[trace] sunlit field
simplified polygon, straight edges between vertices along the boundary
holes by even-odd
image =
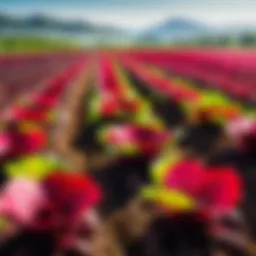
[[[0,150],[2,191],[0,197],[1,232],[5,241],[18,234],[21,226],[38,235],[44,229],[55,234],[62,225],[71,230],[84,209],[97,209],[97,205],[115,210],[123,206],[122,200],[135,194],[144,202],[140,207],[148,211],[155,210],[181,223],[174,230],[185,227],[184,235],[192,231],[189,241],[199,250],[208,250],[207,243],[201,235],[199,244],[194,241],[198,227],[187,230],[187,221],[192,216],[199,218],[210,231],[206,236],[219,242],[228,244],[227,248],[244,252],[254,251],[254,242],[256,231],[255,176],[256,60],[256,51],[237,49],[176,48],[154,49],[145,48],[88,50],[57,43],[35,43],[27,41],[10,46],[8,41],[2,41],[0,60],[0,111],[1,119]],[[228,237],[211,230],[213,224],[220,225],[221,221],[237,211],[242,214],[242,222],[233,220],[239,225],[244,222],[250,227],[250,234],[246,233],[246,239],[241,247],[236,245],[236,236],[241,230],[231,230]],[[44,203],[45,197],[54,206],[53,211],[56,215],[54,221],[36,219]],[[59,250],[68,249],[65,235],[57,235],[55,240]],[[131,225],[139,220],[131,214]],[[190,216],[185,222],[176,216]],[[95,181],[87,180],[89,176],[95,177]],[[4,242],[0,250],[7,250]],[[14,198],[8,207],[8,198]],[[55,226],[62,217],[59,228]],[[16,201],[24,202],[20,206]],[[182,256],[190,254],[177,254]]]

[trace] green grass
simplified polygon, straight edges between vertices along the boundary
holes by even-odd
[[[27,37],[11,36],[13,37],[4,37],[0,38],[0,54],[2,53],[6,54],[25,53],[35,53],[39,52],[58,51],[67,50],[78,49],[78,46],[74,43],[68,41],[62,40],[56,40],[52,39]]]

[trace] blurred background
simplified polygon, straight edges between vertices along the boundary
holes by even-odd
[[[104,46],[181,46],[207,46],[230,47],[253,47],[255,43],[255,27],[256,19],[254,14],[255,2],[250,0],[203,1],[199,0],[188,1],[184,0],[179,1],[171,0],[150,0],[130,1],[126,0],[90,1],[77,0],[73,1],[60,0],[48,1],[13,0],[7,1],[2,0],[0,4],[0,28],[1,44],[0,51],[5,52],[24,50],[46,47],[53,48],[67,46],[73,47]]]

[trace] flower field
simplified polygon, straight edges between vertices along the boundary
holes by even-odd
[[[199,118],[200,112],[205,112],[210,119],[223,125],[227,125],[234,120],[244,117],[255,119],[255,84],[256,54],[247,52],[227,52],[219,51],[211,52],[196,50],[178,50],[144,51],[134,50],[132,51],[114,51],[106,53],[82,52],[57,53],[5,56],[0,56],[1,110],[2,123],[13,121],[17,122],[25,132],[35,129],[39,130],[47,124],[52,122],[63,100],[63,96],[70,86],[75,86],[80,77],[90,70],[90,74],[93,79],[87,86],[91,88],[92,92],[87,102],[87,124],[91,125],[105,120],[102,124],[111,126],[111,120],[128,121],[133,124],[151,128],[164,132],[166,125],[167,115],[162,115],[165,102],[175,102],[187,118],[192,119]],[[108,140],[105,134],[109,128],[104,127],[98,132],[98,136],[106,145]],[[6,140],[3,140],[1,148],[5,148]],[[156,110],[157,106],[162,104],[162,109]],[[132,127],[130,133],[136,132]],[[124,130],[129,130],[127,126]]]
[[[41,54],[0,56],[0,167],[2,184],[19,179],[29,180],[44,187],[48,197],[57,198],[52,204],[61,204],[67,200],[65,207],[72,208],[64,218],[70,230],[84,207],[93,207],[99,202],[101,193],[96,185],[78,177],[82,173],[87,172],[86,176],[105,168],[119,161],[123,164],[115,167],[119,172],[132,171],[133,177],[120,178],[119,183],[127,179],[129,189],[137,188],[136,193],[144,199],[153,201],[164,214],[184,214],[195,212],[210,226],[238,209],[242,211],[247,222],[252,228],[252,237],[256,237],[255,207],[253,205],[256,192],[251,169],[255,168],[256,114],[256,52],[209,50],[134,50],[90,51],[76,51]],[[34,229],[45,225],[34,223],[33,214],[37,209],[37,203],[32,208],[33,212],[23,211],[19,203],[7,206],[9,189],[0,194],[0,205],[1,227],[9,235],[8,224],[16,222]],[[234,160],[222,160],[225,164],[215,164],[219,154],[231,148],[243,159],[238,163]],[[118,194],[114,189],[124,190],[121,184],[111,186],[111,196]],[[85,197],[83,188],[89,184],[89,198]],[[74,164],[81,160],[82,165],[76,165],[82,170],[74,170]],[[56,242],[61,249],[63,245],[62,237]],[[143,182],[139,182],[136,175],[141,175]],[[53,209],[59,214],[58,205]]]
[[[61,104],[63,95],[70,85],[74,86],[81,75],[89,69],[94,81],[88,85],[93,91],[88,102],[88,123],[95,123],[104,119],[109,120],[113,119],[126,120],[135,124],[152,127],[164,130],[166,115],[162,117],[160,112],[155,111],[155,105],[162,101],[173,101],[181,108],[185,116],[192,119],[197,117],[200,111],[205,111],[210,119],[225,125],[234,120],[246,116],[255,119],[255,85],[256,53],[234,51],[230,52],[219,51],[211,52],[196,50],[186,50],[134,51],[116,51],[106,53],[82,52],[58,53],[5,56],[0,56],[1,110],[2,122],[14,120],[21,124],[28,122],[31,127],[51,122],[55,111]],[[103,139],[103,135],[99,131],[99,136]],[[31,128],[23,128],[27,130]]]

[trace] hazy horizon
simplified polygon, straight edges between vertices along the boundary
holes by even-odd
[[[75,0],[71,1],[63,0],[40,0],[36,1],[28,0],[11,0],[7,1],[1,1],[0,6],[0,12],[18,15],[28,15],[36,13],[40,13],[64,19],[73,20],[91,21],[91,22],[114,26],[127,29],[142,29],[154,24],[162,21],[168,18],[177,17],[182,17],[196,20],[207,24],[216,26],[243,25],[256,25],[256,17],[255,13],[256,5],[256,1],[250,0],[228,0],[218,1],[207,0],[203,1],[197,0],[181,0],[177,1],[169,0],[125,0],[121,1],[115,0],[96,0],[89,2],[85,0]]]

